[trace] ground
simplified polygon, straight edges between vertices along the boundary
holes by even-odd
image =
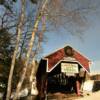
[[[90,93],[87,93],[82,96],[78,96],[75,94],[68,94],[58,93],[60,92],[53,94],[49,94],[47,98],[47,100],[100,100],[100,91],[96,92]]]
[[[77,98],[76,94],[67,94],[58,92],[53,94],[48,94],[47,100],[67,100],[65,99],[69,100],[72,100],[76,98]]]
[[[97,92],[91,93],[89,94],[91,95],[85,95],[84,97],[76,99],[74,100],[100,100],[100,91]]]

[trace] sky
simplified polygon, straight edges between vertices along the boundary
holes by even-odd
[[[84,55],[90,60],[91,60],[92,63],[91,68],[91,72],[98,71],[96,72],[100,72],[100,6],[96,11],[95,13],[93,12],[87,15],[88,26],[87,27],[84,31],[82,37],[82,39],[78,38],[80,37],[69,35],[71,34],[68,34],[67,30],[62,30],[58,33],[59,32],[48,32],[44,34],[47,36],[48,40],[44,45],[43,43],[43,56],[47,55],[55,51],[56,50],[65,46],[68,45],[72,46],[73,48],[77,50]]]
[[[77,50],[84,55],[90,60],[91,60],[92,64],[91,67],[91,71],[100,71],[100,43],[99,45],[100,41],[100,6],[99,8],[100,4],[100,0],[88,0],[88,3],[84,3],[88,6],[88,5],[90,1],[94,4],[92,5],[96,5],[98,6],[96,10],[96,11],[91,12],[86,15],[88,25],[87,28],[86,28],[81,36],[82,36],[82,39],[78,38],[80,37],[70,35],[70,34],[67,30],[66,28],[66,30],[62,30],[62,29],[59,31],[53,31],[44,33],[46,36],[48,40],[47,42],[42,44],[43,50],[43,52],[42,57],[47,55],[55,51],[56,50],[65,46],[68,45],[72,46],[73,48]],[[83,0],[83,2],[87,2],[87,0]],[[78,1],[82,2],[79,0],[75,0]],[[76,8],[77,6],[77,2],[76,3]],[[79,4],[78,6],[80,6]],[[1,10],[0,12],[1,14]],[[19,5],[18,6],[19,8]],[[27,6],[28,8],[28,5]],[[74,5],[73,6],[74,8]]]

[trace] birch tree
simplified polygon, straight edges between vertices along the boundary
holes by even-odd
[[[43,14],[43,12],[48,2],[48,0],[45,0],[40,11],[37,16],[34,24],[32,35],[29,45],[29,47],[26,58],[25,67],[23,70],[23,73],[19,82],[17,86],[16,93],[13,100],[16,100],[19,92],[20,90],[25,77],[26,72],[28,67],[29,59],[32,49],[35,37],[35,35],[37,31],[39,23],[39,21],[40,21]]]
[[[17,54],[20,40],[20,38],[22,31],[24,21],[25,15],[25,0],[21,0],[21,5],[22,5],[21,9],[22,7],[21,11],[21,15],[19,19],[19,23],[17,29],[17,37],[16,44],[14,52],[12,59],[11,67],[8,80],[8,84],[7,91],[6,100],[9,100],[10,99],[11,89],[12,78],[14,69],[15,62],[16,58],[16,54]]]

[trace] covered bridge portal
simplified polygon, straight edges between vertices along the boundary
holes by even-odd
[[[90,71],[89,66],[90,60],[89,60],[78,52],[71,47],[69,46],[65,46],[67,47],[62,48],[47,56],[42,59],[41,59],[38,70],[37,75],[37,85],[39,92],[39,94],[41,97],[45,95],[45,93],[52,92],[58,92],[56,91],[65,92],[72,92],[72,91],[77,93],[79,96],[79,92],[80,86],[85,79],[86,75],[86,73],[88,73]]]

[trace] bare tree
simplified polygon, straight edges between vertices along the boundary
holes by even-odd
[[[21,33],[22,33],[23,24],[25,16],[25,0],[21,0],[22,9],[21,10],[21,15],[19,19],[19,23],[17,29],[17,37],[16,44],[14,52],[12,59],[11,67],[9,75],[8,83],[7,92],[6,100],[9,100],[10,98],[11,90],[11,86],[13,73],[15,63],[16,55],[17,54],[19,45]]]
[[[43,4],[41,9],[38,14],[36,20],[34,24],[34,26],[31,39],[29,45],[29,47],[26,58],[25,67],[23,70],[23,73],[19,82],[17,86],[16,93],[13,100],[16,100],[19,92],[20,90],[25,77],[26,72],[28,67],[29,60],[32,49],[35,37],[35,35],[37,31],[39,23],[39,20],[40,22],[42,15],[43,17],[43,12],[48,2],[48,0],[45,0]]]

